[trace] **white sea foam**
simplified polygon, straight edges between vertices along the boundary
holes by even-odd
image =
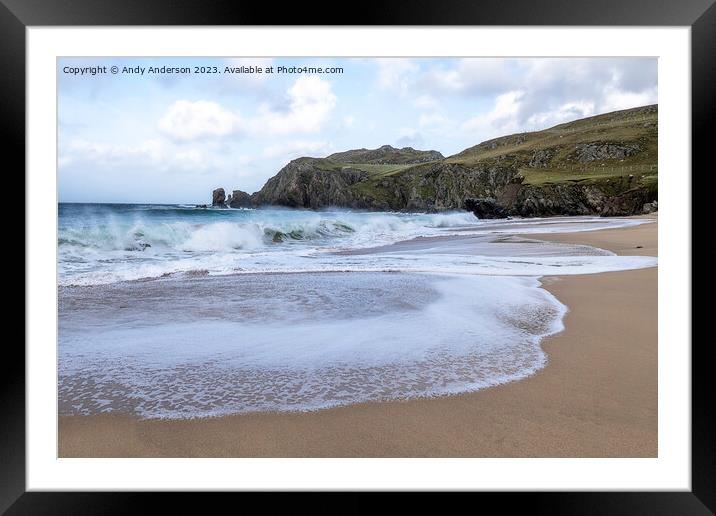
[[[589,246],[553,243],[515,235],[593,230],[649,223],[640,219],[566,218],[481,221],[469,213],[419,214],[290,211],[286,210],[201,210],[183,206],[61,207],[59,234],[59,413],[72,414],[124,411],[147,417],[200,417],[264,410],[311,410],[350,403],[450,394],[475,390],[528,377],[547,363],[540,339],[561,330],[566,307],[540,286],[539,276],[595,273],[656,266],[657,257],[623,256]]]
[[[117,410],[132,411],[144,417],[199,417],[264,410],[310,410],[356,402],[441,395],[474,390],[524,378],[545,365],[546,357],[539,345],[540,338],[561,330],[564,307],[533,278],[456,277],[393,274],[319,275],[278,280],[280,287],[272,298],[254,299],[250,306],[231,307],[232,315],[196,319],[195,305],[203,306],[201,293],[186,302],[186,320],[129,327],[124,318],[156,309],[155,302],[167,303],[165,288],[162,301],[140,298],[127,314],[96,313],[89,318],[103,318],[98,328],[76,311],[64,319],[60,366],[60,406],[63,413],[90,413]],[[233,279],[232,288],[254,288],[256,279]],[[265,308],[275,308],[278,300],[286,312],[268,313]],[[196,289],[183,290],[180,297],[185,300]],[[341,310],[331,309],[338,298]],[[98,399],[112,401],[99,404]]]
[[[498,235],[582,231],[642,224],[647,221],[636,219],[570,218],[483,221],[466,212],[434,214],[362,213],[344,211],[322,212],[279,210],[207,210],[183,208],[110,206],[103,208],[66,207],[60,213],[59,244],[59,284],[64,285],[90,285],[159,277],[169,274],[203,271],[213,275],[260,272],[355,271],[386,271],[465,272],[465,266],[480,274],[550,274],[560,263],[536,262],[531,272],[529,263],[512,261],[508,257],[523,257],[533,253],[537,246],[498,246],[503,260],[480,258],[494,256],[496,247],[489,245]],[[446,236],[473,236],[484,238],[466,252],[467,259],[438,257],[441,251],[416,253],[406,256],[386,249],[377,254],[348,258],[335,252],[382,246],[419,237],[442,237]],[[611,271],[620,260],[629,268],[645,265],[638,260],[609,259],[565,263],[561,274],[580,273],[574,268],[579,266],[583,272],[598,271],[602,262]],[[556,253],[542,245],[538,254],[573,255],[575,247],[564,246]]]

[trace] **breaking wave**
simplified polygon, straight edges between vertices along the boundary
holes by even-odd
[[[400,257],[396,253],[379,258],[338,256],[336,252],[349,252],[424,237],[483,235],[488,239],[497,234],[599,229],[642,222],[633,219],[613,220],[586,218],[580,220],[554,219],[531,219],[504,221],[479,220],[468,212],[427,214],[269,209],[255,210],[205,209],[176,205],[166,206],[144,205],[83,205],[61,204],[59,209],[58,254],[59,281],[61,285],[88,285],[160,277],[173,274],[204,272],[208,274],[352,270],[369,271],[399,270],[430,271],[442,268],[459,272],[466,267],[474,265],[474,261],[415,259]],[[510,262],[504,261],[492,269],[497,273]],[[473,249],[468,255],[491,254]],[[491,272],[479,266],[474,270],[482,274]],[[505,255],[506,247],[502,246],[499,253]]]

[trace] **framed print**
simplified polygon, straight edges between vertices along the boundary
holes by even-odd
[[[254,4],[169,2],[134,8],[107,2],[5,2],[2,8],[4,72],[2,96],[6,141],[25,173],[26,281],[26,345],[5,362],[2,508],[11,514],[73,512],[77,504],[100,513],[110,504],[128,512],[140,498],[84,491],[243,491],[266,490],[531,491],[522,500],[540,512],[707,514],[714,510],[714,456],[705,345],[691,341],[692,168],[704,158],[712,105],[715,8],[708,2],[689,2],[673,12],[660,3],[481,4],[417,3],[407,13],[394,3],[360,11],[349,25],[322,23],[291,6],[277,14]]]

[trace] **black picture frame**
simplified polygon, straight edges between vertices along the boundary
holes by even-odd
[[[711,146],[708,128],[716,117],[714,95],[716,83],[716,7],[713,0],[603,0],[488,0],[465,2],[458,0],[364,1],[348,15],[338,16],[339,5],[293,3],[243,2],[224,0],[0,0],[0,104],[3,156],[17,170],[25,170],[25,30],[27,26],[120,25],[468,25],[691,26],[692,69],[692,142],[693,170],[705,163]],[[716,391],[708,353],[709,339],[692,343],[692,486],[691,492],[481,494],[508,509],[522,507],[536,513],[565,514],[713,514],[716,509],[716,448],[715,409],[709,395]],[[208,507],[206,496],[190,500],[184,494],[82,493],[51,493],[25,492],[25,353],[18,340],[5,339],[4,359],[0,361],[0,511],[9,514],[97,514],[134,511],[159,496],[164,511],[176,507],[187,513],[198,500],[204,513]],[[328,498],[317,505],[305,497],[295,505],[321,510],[355,512],[371,509],[374,503],[354,493],[347,501]],[[713,166],[700,168],[709,173]],[[688,346],[689,341],[672,344]]]

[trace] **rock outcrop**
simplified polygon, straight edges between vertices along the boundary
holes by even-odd
[[[212,191],[212,206],[217,207],[225,207],[226,199],[225,190],[222,188],[218,188]]]
[[[232,208],[250,208],[254,206],[254,203],[251,195],[246,192],[239,190],[234,190],[230,195],[227,204]]]
[[[614,180],[610,183],[578,184],[580,183],[533,186],[528,185],[521,189],[518,195],[518,200],[511,206],[510,213],[527,217],[563,215],[583,215],[624,216],[642,213],[644,203],[655,200],[656,191],[648,187],[642,186],[631,178],[626,178],[620,181]]]
[[[595,142],[597,143],[577,144],[575,152],[575,159],[580,163],[589,163],[595,161],[614,159],[622,160],[639,152],[639,144],[627,144],[611,143]]]
[[[439,152],[384,146],[374,150],[360,149],[336,153],[324,158],[300,158],[292,161],[266,182],[261,190],[251,195],[235,189],[227,202],[230,207],[240,208],[276,205],[289,207],[314,209],[340,207],[356,209],[431,212],[461,209],[472,211],[479,219],[510,216],[595,215],[613,216],[638,214],[657,207],[657,106],[647,106],[570,122],[543,131],[506,136],[484,142],[445,159]],[[225,204],[224,190],[220,188],[213,192],[213,206]]]
[[[251,197],[256,205],[276,205],[316,209],[332,206],[355,208],[364,207],[350,187],[368,177],[367,172],[348,167],[327,167],[323,160],[311,158],[300,158],[290,162],[275,176],[268,180],[262,189]]]
[[[644,214],[648,214],[655,213],[658,211],[658,203],[657,201],[653,201],[648,203],[644,204],[642,211]]]
[[[500,206],[495,199],[467,199],[462,207],[466,210],[472,211],[475,216],[480,219],[495,219],[506,218],[508,217],[508,213],[504,206]]]
[[[529,163],[529,166],[535,168],[544,168],[548,167],[553,154],[553,151],[549,149],[537,149],[534,153]]]

